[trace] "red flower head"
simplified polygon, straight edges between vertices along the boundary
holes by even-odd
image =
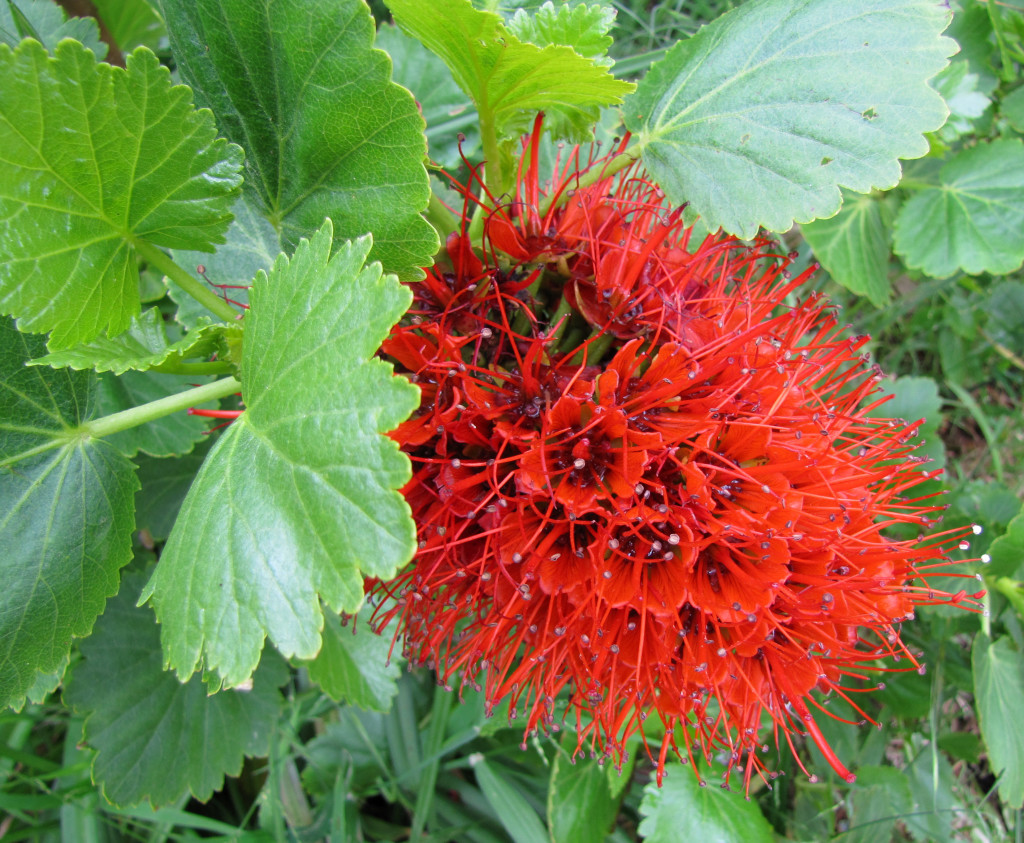
[[[808,733],[843,777],[851,776],[825,743],[811,713],[814,689],[850,698],[842,684],[896,655],[913,657],[899,641],[898,628],[920,604],[963,597],[934,596],[924,582],[962,532],[926,541],[894,541],[885,531],[894,524],[932,525],[938,506],[902,495],[928,476],[908,443],[916,426],[872,417],[877,376],[859,352],[868,338],[845,336],[821,297],[788,304],[810,272],[791,278],[773,243],[710,235],[701,244],[640,171],[605,177],[600,160],[580,169],[577,148],[544,193],[538,175],[539,123],[525,150],[514,202],[485,204],[486,259],[474,254],[463,231],[448,238],[449,267],[436,266],[416,289],[414,311],[390,336],[383,350],[423,390],[421,409],[393,434],[414,463],[414,477],[404,490],[418,526],[419,548],[413,565],[395,581],[370,585],[380,623],[397,616],[409,659],[435,667],[441,680],[484,685],[489,707],[506,697],[529,730],[554,724],[557,709],[575,720],[579,741],[615,758],[652,713],[667,727],[658,760],[660,772],[670,749],[685,759],[725,751],[746,776],[760,768],[758,733],[765,713],[785,736]]]

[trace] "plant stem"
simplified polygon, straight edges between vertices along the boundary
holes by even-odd
[[[242,385],[235,377],[229,377],[117,413],[87,422],[79,427],[76,432],[97,438],[103,437],[122,431],[211,400],[219,399],[240,391]]]
[[[202,376],[228,374],[234,370],[234,366],[226,361],[197,362],[168,361],[153,367],[149,370],[154,372],[187,376]]]
[[[143,240],[138,240],[133,243],[136,250],[148,263],[156,268],[192,297],[222,320],[232,322],[238,318],[239,312],[177,264],[162,250]]]
[[[489,109],[482,105],[479,109],[481,138],[485,160],[485,183],[489,192],[496,197],[503,193],[501,159],[496,128],[493,117]]]

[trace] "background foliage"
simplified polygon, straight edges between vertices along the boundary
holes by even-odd
[[[1024,550],[1022,394],[1024,383],[1024,5],[1018,0],[953,0],[950,40],[928,38],[895,16],[942,17],[939,3],[631,0],[594,7],[455,2],[443,19],[406,0],[373,10],[354,0],[194,3],[103,0],[71,16],[50,0],[11,0],[0,5],[0,115],[4,129],[0,171],[0,303],[5,314],[0,337],[0,543],[1,620],[0,691],[12,708],[0,716],[0,840],[603,840],[998,840],[1024,836]],[[721,769],[670,768],[660,790],[640,746],[620,771],[572,755],[573,736],[529,739],[470,690],[457,699],[424,670],[407,671],[359,615],[343,623],[336,614],[359,604],[359,571],[387,577],[411,550],[411,534],[310,513],[354,505],[351,454],[372,468],[378,512],[394,508],[405,468],[379,436],[413,407],[415,396],[371,355],[406,303],[404,290],[380,270],[413,279],[438,247],[422,156],[458,169],[460,153],[494,162],[498,186],[510,175],[515,137],[543,107],[564,139],[577,139],[598,116],[609,135],[623,131],[615,105],[623,101],[624,122],[672,199],[693,200],[706,220],[747,235],[767,224],[806,262],[822,264],[812,284],[830,296],[891,379],[885,415],[924,419],[921,452],[945,467],[946,523],[982,525],[965,568],[985,581],[987,615],[927,607],[902,633],[929,671],[894,672],[864,703],[878,730],[821,719],[826,737],[859,776],[852,786],[838,780],[813,745],[796,747],[820,777],[809,781],[785,745],[767,764],[782,777],[744,794],[717,787]],[[748,96],[742,79],[724,92],[713,81],[734,78],[729,54],[711,48],[772,30],[757,66],[788,61],[786,26],[808,36],[800,72],[819,80],[822,97],[866,97],[842,131],[795,148],[777,139],[809,110],[784,70],[774,77],[779,110],[734,119],[728,107]],[[102,418],[178,392],[184,379],[207,390],[189,406],[232,408],[240,391],[248,409],[229,430],[208,435],[199,419],[177,414],[100,439]],[[860,56],[829,53],[845,9],[857,7],[880,56],[921,47],[922,64],[873,79],[858,75]],[[205,282],[249,287],[205,289],[205,307],[164,281],[177,273],[164,250]],[[251,580],[229,573],[239,556],[270,543],[281,553]],[[674,107],[674,85],[692,71],[709,86],[696,107]],[[308,313],[326,299],[340,323],[320,337]],[[244,339],[221,295],[252,306]],[[921,105],[917,124],[901,125],[897,97]],[[175,539],[172,524],[194,480],[197,490]],[[242,437],[262,443],[255,459],[237,456]],[[743,6],[751,17],[730,16],[692,38],[702,24]],[[856,723],[863,715],[837,700],[832,712]],[[724,168],[714,158],[723,148],[738,152]],[[885,159],[864,163],[865,144]]]

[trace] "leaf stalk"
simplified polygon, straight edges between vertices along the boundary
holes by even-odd
[[[78,427],[75,432],[96,438],[108,436],[205,402],[226,397],[241,390],[241,384],[235,377],[229,377],[104,417],[90,421]]]
[[[151,265],[160,271],[179,287],[222,320],[233,322],[239,317],[239,312],[171,259],[163,250],[143,240],[136,240],[133,245],[136,251]]]

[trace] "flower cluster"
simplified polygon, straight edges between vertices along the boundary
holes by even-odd
[[[651,714],[665,723],[658,770],[671,750],[685,760],[723,752],[747,777],[758,768],[762,720],[771,719],[781,734],[809,734],[841,775],[850,776],[823,739],[811,713],[814,689],[850,697],[841,684],[895,656],[910,657],[897,633],[919,604],[965,597],[932,594],[924,578],[962,534],[921,541],[895,541],[885,531],[894,524],[933,525],[938,506],[903,495],[931,474],[912,453],[915,424],[875,418],[878,377],[861,351],[868,338],[844,335],[827,303],[817,296],[795,299],[810,270],[793,279],[775,242],[711,235],[696,243],[682,216],[636,168],[607,176],[605,158],[584,164],[574,149],[542,190],[539,123],[525,146],[514,198],[501,203],[482,192],[476,214],[484,248],[472,248],[469,188],[462,229],[447,238],[447,256],[417,285],[411,314],[395,328],[381,350],[422,392],[421,408],[392,434],[413,462],[414,477],[403,490],[418,526],[418,550],[412,566],[395,580],[370,584],[380,626],[397,616],[408,658],[435,668],[441,681],[484,686],[489,707],[508,697],[512,716],[524,717],[527,732],[571,718],[580,742],[616,759]]]

